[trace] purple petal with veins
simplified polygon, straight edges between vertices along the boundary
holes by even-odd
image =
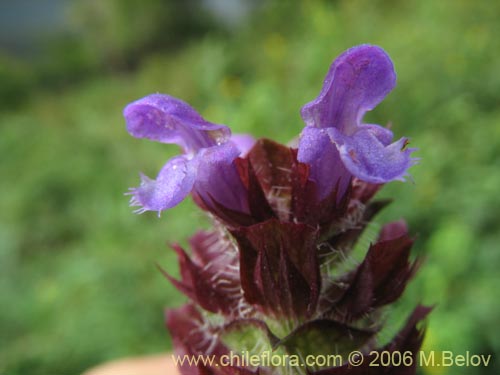
[[[141,207],[136,211],[141,213],[147,211],[162,211],[173,207],[182,201],[190,192],[195,181],[197,165],[197,159],[188,159],[184,156],[178,156],[169,160],[161,170],[155,180],[151,179],[145,175],[141,175],[141,183],[139,187],[131,189],[131,205]]]
[[[378,184],[387,182],[393,180],[403,180],[407,174],[407,169],[416,163],[416,159],[410,157],[411,152],[416,149],[405,148],[408,142],[406,138],[402,138],[398,141],[386,146],[373,132],[368,129],[361,129],[352,136],[346,136],[334,128],[328,130],[331,139],[336,145],[345,166],[354,176],[366,182]]]
[[[127,131],[136,138],[144,138],[165,143],[174,143],[182,147],[185,153],[191,154],[202,148],[209,147],[225,142],[230,137],[230,129],[226,126],[208,122],[190,106],[182,100],[164,94],[152,94],[129,104],[124,110],[124,114],[127,124]]]
[[[331,66],[325,79],[324,84],[319,96],[313,101],[305,105],[300,112],[307,126],[313,126],[323,128],[334,127],[346,134],[354,133],[364,114],[376,107],[395,86],[396,78],[392,62],[387,54],[380,47],[368,45],[361,45],[350,49],[339,56]]]
[[[318,193],[319,199],[323,199],[329,195],[335,188],[338,183],[338,198],[342,197],[350,182],[351,175],[344,166],[337,149],[331,141],[329,136],[325,129],[320,129],[313,127],[305,127],[299,142],[298,153],[297,157],[299,161],[310,165],[309,178],[315,182]]]
[[[323,136],[317,136],[315,141],[311,135],[314,129],[323,129],[330,136],[330,141],[338,151],[343,165],[354,176],[369,183],[384,183],[393,180],[403,180],[407,173],[407,169],[417,161],[409,155],[416,150],[405,148],[408,142],[405,137],[391,144],[393,133],[388,129],[375,124],[365,124],[361,122],[366,112],[376,107],[395,86],[396,78],[392,62],[387,54],[379,46],[361,45],[350,49],[339,56],[330,67],[319,96],[313,101],[305,105],[300,112],[306,125],[299,146],[299,154],[301,161],[308,162],[311,166],[313,178],[326,180],[331,176],[336,179],[335,171],[339,169],[337,159],[321,155],[333,155]],[[327,194],[325,190],[334,185],[333,181],[321,181],[322,193]],[[321,178],[316,171],[323,171]]]
[[[204,202],[210,204],[213,199],[227,208],[241,212],[248,213],[249,211],[246,190],[239,176],[234,160],[240,155],[240,151],[233,142],[228,142],[219,146],[204,149],[198,154],[199,164],[196,180],[194,187],[197,193],[202,197]]]

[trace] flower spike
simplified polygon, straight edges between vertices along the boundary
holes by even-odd
[[[365,229],[371,227],[371,221],[391,200],[374,200],[375,193],[388,181],[403,179],[415,161],[406,138],[393,142],[393,131],[375,124],[362,124],[363,116],[381,102],[394,86],[396,78],[391,60],[380,47],[364,45],[345,51],[331,66],[319,96],[303,107],[301,113],[306,125],[296,148],[265,139],[256,140],[246,135],[231,135],[229,127],[208,122],[186,103],[166,95],[154,94],[130,104],[124,111],[128,131],[135,137],[180,145],[182,153],[166,162],[155,180],[142,175],[140,187],[131,190],[131,204],[139,207],[138,211],[162,211],[173,207],[189,195],[213,220],[213,229],[197,232],[189,241],[190,251],[176,244],[172,245],[178,259],[179,275],[176,279],[160,267],[161,272],[190,301],[182,307],[167,310],[166,319],[176,354],[182,357],[179,368],[182,375],[271,375],[294,374],[327,375],[415,375],[417,362],[374,367],[370,365],[381,352],[402,353],[415,357],[422,344],[424,329],[420,323],[432,309],[418,305],[392,340],[380,342],[384,323],[391,316],[390,306],[399,299],[421,264],[420,259],[411,256],[413,239],[404,220],[387,223],[365,249],[364,259],[351,259],[354,248],[356,257],[361,256]],[[355,352],[361,359],[357,367],[349,363],[349,353]],[[338,358],[333,362],[314,362],[320,358]]]

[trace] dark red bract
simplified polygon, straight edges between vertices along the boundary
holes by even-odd
[[[240,178],[245,190],[249,213],[234,210],[212,198],[209,202],[194,194],[195,201],[215,219],[216,229],[211,232],[198,232],[191,240],[192,256],[178,246],[173,246],[179,257],[181,280],[176,280],[167,275],[170,281],[193,302],[184,309],[169,312],[168,326],[173,335],[178,354],[223,356],[231,350],[239,352],[225,336],[249,330],[260,331],[259,339],[275,350],[304,355],[339,354],[346,356],[351,350],[359,350],[369,358],[372,350],[396,350],[416,352],[420,348],[423,332],[416,327],[431,309],[419,306],[392,342],[381,347],[377,346],[377,333],[383,328],[379,318],[381,309],[398,299],[416,270],[419,261],[410,260],[410,252],[413,242],[403,221],[387,224],[382,228],[378,237],[370,246],[362,263],[340,274],[335,274],[335,270],[341,269],[370,221],[389,201],[371,201],[381,186],[352,179],[340,196],[336,188],[327,198],[320,199],[314,182],[310,180],[308,165],[298,162],[296,150],[268,140],[258,140],[247,155],[235,161]],[[354,369],[344,365],[330,368],[308,368],[311,373],[322,375],[333,374],[414,374],[415,367],[374,369],[363,366]],[[280,373],[279,368],[266,366],[200,367],[180,368],[184,374],[257,372],[262,373]],[[213,313],[219,316],[217,324],[213,323]]]

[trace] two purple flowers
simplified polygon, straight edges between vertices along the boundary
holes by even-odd
[[[409,167],[416,162],[410,155],[413,150],[406,147],[408,139],[404,138],[392,143],[393,134],[389,129],[373,124],[362,123],[364,114],[376,107],[395,86],[396,78],[393,65],[388,55],[378,46],[364,45],[348,50],[336,59],[330,68],[319,96],[302,108],[301,115],[306,125],[302,132],[298,148],[298,161],[310,165],[310,178],[317,184],[319,196],[323,198],[329,194],[338,182],[344,190],[352,177],[371,183],[384,183],[394,180],[403,180]],[[248,207],[242,198],[244,189],[232,163],[239,155],[245,155],[253,145],[253,137],[246,135],[231,135],[229,127],[208,122],[185,102],[167,95],[153,94],[128,105],[124,112],[129,133],[135,137],[179,145],[184,153],[168,161],[154,180],[142,175],[141,186],[132,190],[132,204],[139,206],[139,211],[163,211],[176,205],[192,191],[201,196],[208,202],[215,200],[231,209],[248,213]]]
[[[306,125],[301,134],[297,148],[285,146],[266,139],[255,140],[249,135],[232,135],[228,127],[208,122],[184,101],[165,95],[153,94],[130,104],[124,110],[128,131],[135,137],[179,145],[184,152],[166,163],[155,180],[142,176],[140,186],[131,190],[131,204],[139,207],[137,211],[162,211],[173,207],[190,194],[199,207],[208,212],[214,223],[213,229],[195,233],[190,240],[191,255],[178,245],[172,245],[178,256],[180,272],[179,281],[163,271],[168,280],[190,300],[183,307],[166,311],[166,321],[177,355],[212,356],[216,362],[180,366],[183,375],[228,374],[280,374],[289,373],[323,375],[359,374],[414,374],[417,365],[370,367],[377,355],[387,351],[415,355],[423,341],[423,330],[417,327],[431,309],[418,305],[397,334],[389,342],[381,343],[378,336],[384,325],[383,311],[400,297],[419,265],[419,260],[409,260],[413,241],[403,220],[386,224],[368,248],[363,260],[353,267],[351,254],[369,223],[389,201],[372,199],[383,184],[393,180],[404,180],[408,170],[416,161],[405,137],[393,142],[393,133],[380,125],[362,123],[364,114],[379,104],[395,85],[395,73],[390,57],[378,46],[362,45],[345,51],[331,65],[319,96],[302,108],[301,115]],[[287,356],[288,362],[279,366],[264,364],[247,365],[222,363],[227,356],[245,352],[258,355],[268,351]],[[345,359],[355,349],[364,359],[362,365],[353,368],[345,361],[332,366],[304,364],[303,359],[309,356],[339,355]]]

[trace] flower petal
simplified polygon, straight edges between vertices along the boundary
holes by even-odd
[[[382,142],[387,139],[382,137],[382,141],[369,128],[362,128],[353,135],[349,136],[343,134],[335,128],[331,128],[327,130],[332,140],[336,145],[345,166],[353,175],[361,180],[371,183],[384,183],[394,180],[403,180],[407,173],[407,169],[416,163],[416,159],[410,157],[411,152],[415,151],[415,149],[405,148],[408,142],[406,138],[402,138],[396,142],[386,145]]]
[[[331,66],[325,79],[324,84],[319,96],[313,101],[305,105],[300,112],[307,126],[313,126],[321,128],[334,127],[345,134],[352,134],[363,117],[364,113],[375,108],[395,86],[396,78],[392,62],[384,50],[379,47],[370,45],[361,45],[350,49],[339,56]]]
[[[384,146],[388,146],[392,141],[393,137],[393,132],[389,129],[376,124],[362,124],[357,128],[370,131]]]
[[[208,122],[189,105],[181,100],[164,94],[152,94],[129,104],[124,110],[124,116],[126,120],[128,132],[133,136],[139,138],[144,138],[165,143],[175,143],[182,147],[186,153],[191,153],[203,147],[210,147],[225,142],[231,134],[227,126]]]
[[[136,212],[155,211],[161,211],[173,207],[182,201],[190,192],[195,181],[197,165],[197,159],[188,159],[184,156],[178,156],[169,160],[161,170],[155,180],[141,174],[141,185],[137,188],[131,189],[130,195],[132,195],[131,206],[141,206]]]
[[[250,150],[254,145],[256,141],[254,137],[248,134],[234,134],[230,137],[230,141],[232,141],[236,146],[240,152],[240,156],[245,156]]]
[[[351,176],[343,164],[338,151],[325,129],[320,129],[310,126],[306,126],[302,132],[299,143],[297,157],[300,162],[308,164],[310,168],[309,178],[315,182],[319,197],[319,199],[323,199],[331,193],[335,189],[338,183],[338,197],[341,197],[349,185]]]
[[[209,204],[214,200],[227,208],[241,212],[249,213],[246,190],[240,178],[234,161],[241,152],[231,141],[218,146],[202,149],[198,155],[199,164],[194,189],[204,202]]]

